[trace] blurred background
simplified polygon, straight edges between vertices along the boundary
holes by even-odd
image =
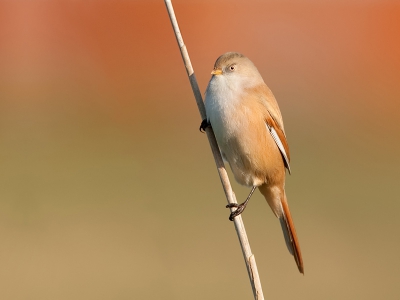
[[[2,1],[0,5],[0,292],[3,299],[252,299],[252,294],[233,224],[227,220],[229,213],[206,137],[198,131],[200,118],[163,1]],[[201,88],[204,93],[215,59],[226,51],[240,51],[254,62],[279,102],[291,151],[292,175],[287,178],[286,190],[300,240],[305,266],[305,276],[299,275],[294,261],[287,251],[279,223],[257,191],[243,217],[259,270],[266,299],[398,299],[400,294],[399,142],[400,74],[400,2],[383,0],[319,1],[172,1]],[[238,200],[244,200],[250,190],[233,183]]]

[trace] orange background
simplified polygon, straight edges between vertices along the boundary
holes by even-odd
[[[0,1],[0,270],[1,299],[251,299],[252,295],[233,225],[228,220],[228,211],[206,137],[198,132],[200,119],[163,1]],[[291,150],[293,175],[288,178],[286,187],[304,256],[305,276],[299,275],[292,257],[288,254],[278,222],[259,193],[255,194],[243,217],[257,263],[266,299],[397,299],[399,295],[400,270],[399,195],[400,4],[395,1],[174,1],[175,10],[202,92],[206,87],[215,58],[227,51],[240,51],[255,63],[280,104]],[[249,189],[233,184],[238,200],[245,198]]]

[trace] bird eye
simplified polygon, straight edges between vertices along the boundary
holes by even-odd
[[[236,69],[236,65],[232,65],[230,66],[229,67],[230,72],[231,71],[235,71]]]

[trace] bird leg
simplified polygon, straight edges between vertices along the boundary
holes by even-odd
[[[230,208],[234,207],[238,208],[230,214],[229,219],[231,221],[233,221],[234,218],[242,213],[246,207],[252,195],[257,187],[255,186],[253,186],[247,198],[244,202],[240,204],[234,203],[226,205],[226,208]]]
[[[204,133],[207,127],[211,127],[211,123],[209,123],[207,119],[204,119],[201,124],[199,129],[200,131],[200,132]]]

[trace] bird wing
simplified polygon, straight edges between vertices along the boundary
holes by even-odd
[[[288,169],[290,175],[291,172],[289,163],[290,161],[290,155],[289,148],[284,131],[283,130],[276,121],[273,117],[269,111],[268,110],[268,114],[266,117],[266,126],[271,135],[279,149],[282,155],[284,162],[285,167]]]
[[[290,156],[288,142],[287,142],[282,118],[277,101],[271,91],[266,84],[262,84],[252,88],[251,93],[257,95],[256,100],[262,105],[263,109],[262,109],[267,129],[271,135],[279,149],[282,155],[285,167],[287,168],[290,174],[291,172],[289,163],[290,161]]]

